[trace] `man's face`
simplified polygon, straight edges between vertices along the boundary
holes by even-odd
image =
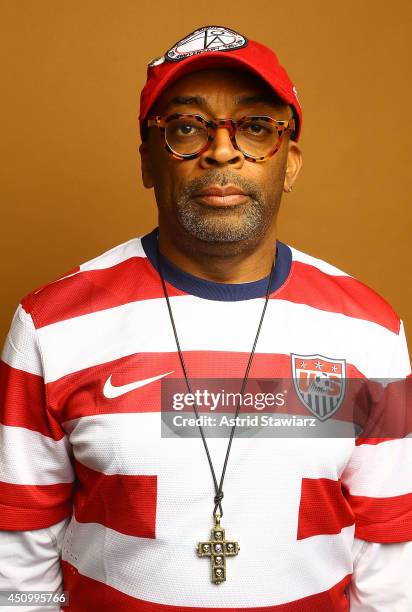
[[[218,129],[214,140],[206,151],[197,159],[181,161],[174,158],[165,150],[160,131],[157,127],[150,127],[147,141],[141,146],[143,179],[146,187],[154,187],[159,213],[159,227],[182,240],[203,247],[225,243],[232,254],[254,245],[265,235],[274,230],[289,160],[292,175],[301,152],[288,133],[284,135],[280,149],[269,159],[259,164],[246,160],[243,154],[233,146],[227,129]],[[207,119],[226,118],[238,119],[246,115],[265,115],[277,119],[289,119],[292,115],[291,108],[279,100],[261,80],[250,73],[236,70],[216,69],[199,71],[185,76],[174,83],[161,95],[149,114],[166,116],[176,113],[188,113],[199,114]],[[237,195],[213,195],[212,189],[233,187],[243,192]]]

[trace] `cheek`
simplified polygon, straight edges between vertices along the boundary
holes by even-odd
[[[279,150],[273,157],[263,164],[267,163],[267,165],[264,169],[263,178],[264,183],[269,192],[274,192],[283,188],[284,176],[285,176],[287,160],[287,155],[285,155],[283,150]]]
[[[193,177],[193,169],[190,168],[192,162],[181,162],[173,158],[164,150],[164,156],[161,152],[153,161],[153,167],[154,189],[158,205],[163,208],[173,208],[174,204],[179,198],[185,186]]]
[[[150,161],[151,173],[154,185],[154,191],[157,199],[161,204],[168,199],[168,194],[170,193],[173,182],[173,166],[172,168],[170,157],[158,139],[153,138],[150,144]]]
[[[279,179],[278,178],[279,171],[275,164],[270,159],[260,164],[251,162],[244,162],[249,165],[243,167],[249,171],[243,173],[243,176],[257,187],[266,201],[270,200],[277,189],[276,188]]]

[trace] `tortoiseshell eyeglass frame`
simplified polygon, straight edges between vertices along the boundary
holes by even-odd
[[[229,130],[230,137],[233,147],[241,152],[246,160],[256,163],[264,162],[273,156],[279,149],[281,145],[284,133],[289,130],[294,132],[295,128],[295,121],[294,117],[284,120],[278,120],[268,116],[254,115],[244,116],[238,120],[228,119],[222,119],[208,120],[201,115],[196,114],[177,113],[164,117],[159,115],[146,120],[147,127],[159,127],[166,151],[174,158],[182,161],[195,159],[201,156],[203,152],[208,149],[215,136],[215,132],[217,128],[225,128]],[[263,120],[275,126],[279,137],[276,145],[266,156],[254,157],[244,152],[238,145],[235,138],[236,131],[239,126],[246,121],[251,119],[258,119]],[[208,137],[206,143],[200,150],[192,154],[180,154],[175,152],[169,145],[166,138],[166,126],[171,121],[182,117],[195,118],[207,127]]]

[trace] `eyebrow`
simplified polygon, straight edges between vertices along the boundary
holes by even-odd
[[[203,106],[203,107],[207,106],[207,102],[205,98],[200,96],[177,96],[170,101],[170,104],[179,105],[193,105]]]
[[[272,105],[279,107],[285,104],[280,98],[273,99],[273,97],[267,94],[256,94],[252,95],[235,96],[234,101],[236,106],[257,104],[262,103]],[[196,106],[205,110],[206,112],[210,112],[209,104],[206,98],[202,96],[196,95],[185,96],[179,95],[170,100],[168,106],[184,105],[189,106]]]
[[[235,102],[237,105],[244,104],[251,104],[262,103],[273,104],[274,102],[280,104],[283,102],[280,99],[275,101],[274,99],[267,95],[261,94],[254,95],[244,96],[239,96],[235,98]]]
[[[238,96],[235,99],[235,105],[241,105],[264,103],[273,104],[274,100],[270,96],[262,94],[258,94],[254,95]],[[175,105],[196,105],[202,107],[207,107],[208,105],[206,98],[196,95],[194,96],[177,96],[173,98],[170,102],[170,104]],[[280,99],[274,103],[282,104],[282,101]]]

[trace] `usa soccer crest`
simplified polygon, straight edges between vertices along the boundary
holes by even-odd
[[[165,55],[166,59],[170,61],[180,61],[190,56],[206,52],[221,51],[228,51],[246,46],[248,41],[245,37],[233,30],[219,26],[208,26],[196,30],[174,45]]]
[[[346,389],[346,359],[332,359],[318,354],[306,355],[291,354],[293,383],[298,397],[309,411],[322,421],[328,420],[342,405]]]

